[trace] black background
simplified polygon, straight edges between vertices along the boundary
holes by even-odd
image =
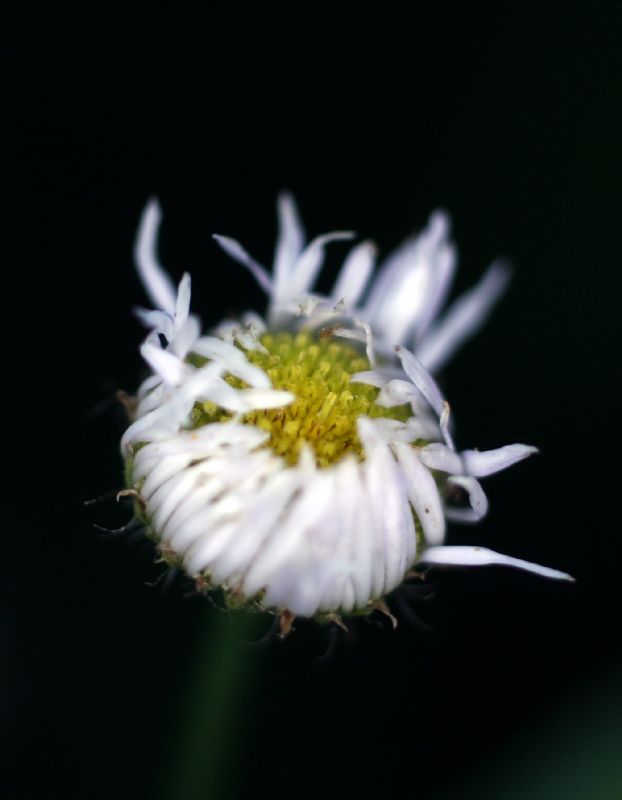
[[[124,415],[108,400],[117,388],[134,389],[143,374],[137,348],[143,333],[130,309],[144,300],[130,257],[136,222],[147,197],[156,193],[164,208],[161,255],[176,280],[186,268],[193,274],[193,308],[209,326],[230,311],[262,306],[263,298],[248,274],[220,254],[210,237],[214,231],[238,237],[262,261],[269,262],[275,237],[274,200],[283,187],[295,192],[309,233],[352,228],[387,252],[439,207],[450,210],[461,258],[457,292],[473,283],[494,256],[505,253],[517,268],[513,285],[481,336],[465,347],[441,378],[457,418],[460,445],[486,448],[521,440],[539,445],[542,454],[486,482],[492,513],[477,529],[451,529],[451,542],[478,543],[569,571],[579,579],[573,587],[496,569],[441,575],[433,602],[415,606],[432,631],[360,625],[326,661],[316,663],[326,644],[322,633],[303,623],[289,642],[244,651],[247,685],[229,716],[231,756],[218,798],[316,791],[322,796],[397,794],[458,798],[517,741],[526,741],[620,666],[619,536],[616,434],[620,266],[619,62],[615,39],[621,20],[614,6],[514,7],[450,5],[298,7],[258,4],[169,10],[155,6],[82,15],[65,7],[9,25],[3,35],[5,142],[2,153],[5,457],[0,693],[7,798],[158,798],[180,735],[181,709],[203,636],[212,666],[219,660],[208,634],[218,613],[174,584],[167,593],[144,585],[158,576],[150,550],[97,536],[91,524],[124,521],[112,500],[84,509],[81,502],[122,485],[118,445]],[[501,776],[493,797],[505,797],[515,773]],[[326,270],[330,279],[345,251],[335,245]]]

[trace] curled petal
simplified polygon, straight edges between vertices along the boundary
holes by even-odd
[[[470,505],[470,508],[461,508],[450,506],[445,506],[445,513],[447,518],[454,521],[465,522],[476,522],[482,519],[486,514],[488,510],[488,500],[480,484],[475,478],[468,476],[453,476],[448,479],[448,483],[459,486],[467,491]]]

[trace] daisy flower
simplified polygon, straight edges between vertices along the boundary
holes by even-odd
[[[156,200],[149,201],[140,223],[135,252],[137,269],[155,310],[137,310],[149,333],[140,350],[152,373],[138,389],[131,423],[121,439],[128,489],[136,497],[136,511],[165,561],[183,569],[201,590],[221,589],[229,605],[274,611],[286,632],[295,616],[333,619],[387,608],[384,598],[420,565],[511,565],[549,578],[570,579],[565,573],[475,546],[445,546],[447,520],[474,522],[485,516],[488,504],[479,479],[504,469],[536,452],[535,447],[515,443],[489,451],[455,449],[449,405],[433,376],[465,340],[476,332],[507,283],[509,271],[500,263],[493,264],[475,287],[460,297],[441,316],[457,263],[446,214],[436,211],[420,234],[407,240],[375,269],[375,247],[367,241],[352,246],[329,296],[313,292],[328,243],[353,239],[353,233],[341,231],[316,237],[307,243],[293,199],[285,194],[278,199],[279,231],[272,272],[257,262],[235,239],[214,236],[223,251],[250,270],[268,298],[266,317],[249,312],[204,335],[198,318],[190,313],[190,275],[184,274],[177,289],[157,259],[157,238],[161,215]]]

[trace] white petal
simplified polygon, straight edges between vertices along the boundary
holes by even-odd
[[[480,484],[475,478],[467,476],[453,476],[448,479],[448,483],[458,485],[467,491],[469,499],[470,508],[462,508],[451,506],[445,506],[445,515],[450,521],[467,522],[477,522],[485,516],[488,510],[488,500]]]
[[[451,419],[450,418],[450,413],[451,409],[448,401],[444,400],[443,403],[443,410],[440,416],[439,425],[445,444],[453,451],[455,447],[451,433],[450,426]]]
[[[459,297],[450,307],[440,322],[432,328],[416,348],[416,354],[420,361],[431,371],[438,372],[450,359],[459,347],[476,333],[483,324],[507,285],[510,277],[510,269],[503,262],[494,262],[486,272],[478,284]]]
[[[400,442],[392,444],[393,449],[397,456],[406,480],[406,486],[409,499],[421,524],[426,542],[432,544],[441,544],[445,537],[445,517],[438,488],[429,470],[423,465],[416,452],[410,445]]]
[[[166,311],[171,317],[175,313],[176,295],[174,286],[170,278],[160,264],[157,257],[157,243],[158,231],[161,219],[161,211],[157,199],[151,199],[147,204],[142,214],[134,249],[134,260],[145,290],[156,308]]]
[[[152,369],[155,372],[167,383],[172,386],[180,384],[187,373],[187,367],[181,359],[169,352],[150,344],[143,344],[140,349],[142,356]]]
[[[304,232],[294,199],[289,193],[281,193],[278,199],[279,236],[277,242],[274,263],[274,291],[277,296],[283,296],[286,292],[285,288],[296,263],[304,247]]]
[[[434,254],[434,260],[425,302],[418,316],[415,328],[416,338],[420,339],[426,332],[435,319],[446,300],[450,290],[455,272],[457,258],[454,246],[444,242]]]
[[[426,228],[419,236],[410,238],[386,259],[372,287],[365,311],[365,317],[370,321],[376,332],[389,346],[405,340],[410,331],[417,329],[422,319],[427,316],[428,300],[437,303],[443,300],[453,273],[453,256],[448,249],[446,241],[449,231],[449,219],[442,211],[432,214]]]
[[[303,560],[302,566],[308,568],[308,546],[317,521],[331,505],[334,498],[334,475],[328,470],[309,479],[301,479],[301,494],[291,507],[288,514],[274,531],[251,566],[244,580],[245,591],[251,596],[267,586],[271,602],[288,607],[290,598],[288,597],[289,587],[282,586],[289,573],[293,573],[292,562],[299,558]]]
[[[537,448],[522,444],[515,444],[488,451],[465,450],[461,453],[465,469],[465,474],[477,477],[484,477],[503,470],[533,454],[538,452]]]
[[[443,546],[427,548],[422,555],[421,561],[425,563],[461,566],[475,566],[494,565],[511,566],[549,578],[574,581],[570,574],[520,559],[504,555],[488,549],[474,546]]]
[[[162,380],[156,375],[152,375],[145,380],[140,386],[136,394],[136,395],[139,400],[143,400],[152,393],[158,387]],[[148,341],[144,343],[152,343]]]
[[[206,399],[227,410],[238,413],[247,413],[254,410],[277,408],[288,405],[296,399],[292,393],[278,390],[266,389],[236,389],[221,378],[217,378],[210,383],[200,395]]]
[[[338,607],[345,612],[351,611],[355,606],[364,607],[372,595],[372,561],[373,539],[372,525],[367,498],[364,488],[361,465],[352,458],[346,458],[339,463],[336,469],[336,513],[332,514],[341,541],[336,555],[343,564],[341,579],[337,579],[333,592],[335,599],[332,610]],[[328,593],[324,592],[323,603]]]
[[[458,475],[463,474],[465,470],[460,454],[452,450],[442,443],[435,442],[424,447],[420,452],[421,459],[428,468]]]
[[[300,475],[297,471],[285,469],[273,476],[265,486],[258,492],[255,500],[247,503],[243,518],[236,532],[235,539],[212,561],[211,568],[215,580],[225,580],[234,573],[247,568],[289,504],[300,483]]]
[[[376,254],[376,247],[372,242],[366,241],[353,248],[348,255],[341,269],[331,295],[336,303],[343,300],[348,308],[355,308],[367,284],[373,268]]]
[[[193,400],[182,397],[167,401],[153,410],[138,419],[128,427],[123,435],[121,442],[122,451],[125,455],[131,442],[144,440],[149,441],[155,438],[163,438],[174,435],[192,408]]]
[[[204,479],[202,473],[206,471],[206,465],[199,465],[197,469],[202,481],[193,492],[201,494],[203,505],[194,506],[192,493],[186,500],[184,505],[193,503],[194,510],[183,519],[181,523],[175,526],[174,532],[169,541],[172,548],[183,553],[185,562],[197,555],[197,550],[202,549],[204,558],[211,558],[227,539],[220,529],[226,528],[229,532],[235,530],[243,517],[247,499],[247,494],[230,485],[230,472],[226,482],[217,474],[209,472]],[[204,567],[195,565],[192,571],[199,571]],[[203,548],[207,544],[208,554]]]
[[[170,345],[170,350],[183,359],[191,352],[195,343],[199,338],[201,331],[201,325],[199,319],[194,315],[189,315],[173,336]]]
[[[251,363],[241,351],[235,345],[212,336],[205,336],[196,341],[193,348],[194,352],[206,358],[218,361],[223,365],[224,370],[239,378],[255,388],[268,389],[271,385],[270,380],[265,372],[259,367]]]
[[[243,325],[253,332],[258,336],[259,336],[265,332],[267,328],[265,322],[260,315],[252,311],[248,311],[243,313],[241,318]]]
[[[298,259],[284,290],[284,294],[280,294],[274,298],[275,302],[279,303],[298,298],[303,296],[313,287],[323,260],[325,245],[330,242],[350,239],[355,235],[351,232],[340,231],[316,237],[304,250]]]
[[[149,310],[136,306],[133,310],[136,315],[144,326],[158,333],[162,333],[169,342],[173,335],[173,320],[166,312],[158,310]]]
[[[179,431],[171,440],[149,443],[138,451],[135,461],[134,474],[137,479],[144,477],[152,466],[168,456],[184,455],[191,460],[201,459],[230,452],[237,449],[251,450],[265,443],[270,434],[254,426],[230,422],[225,423],[214,423],[191,431]]]
[[[401,580],[408,566],[408,554],[414,551],[416,540],[414,524],[407,497],[404,477],[379,429],[371,419],[360,417],[357,422],[358,433],[365,451],[365,460],[362,465],[366,473],[366,485],[371,516],[375,521],[376,535],[380,537],[380,546],[383,553],[378,565],[384,564],[384,574],[381,585],[376,578],[374,585],[374,593],[378,595],[384,594],[396,586]]]
[[[175,510],[161,532],[163,537],[167,538],[172,548],[184,554],[196,539],[204,533],[213,518],[212,512],[218,503],[218,498],[229,492],[239,496],[244,509],[244,499],[255,493],[263,480],[275,472],[270,466],[277,461],[267,450],[252,452],[234,458],[218,457],[207,460],[191,468],[196,473],[195,490],[182,506]],[[222,504],[218,510],[221,519],[223,514]]]
[[[248,411],[277,408],[280,408],[291,404],[297,398],[293,393],[286,391],[271,389],[256,389],[247,389],[239,390]]]
[[[269,296],[272,292],[272,281],[266,269],[253,259],[242,246],[234,239],[224,236],[214,234],[213,237],[225,252],[231,257],[247,268],[253,275],[255,279]]]
[[[160,485],[148,499],[148,507],[151,523],[155,531],[161,533],[171,515],[196,489],[196,473],[192,470],[182,470]]]
[[[177,326],[181,326],[188,317],[191,297],[191,278],[190,274],[186,272],[182,277],[177,292],[175,314],[175,321]]]
[[[444,400],[436,383],[431,375],[412,353],[400,346],[396,346],[395,350],[402,365],[404,370],[408,376],[423,395],[434,410],[440,417],[444,410]]]
[[[409,381],[397,379],[388,382],[382,388],[378,395],[377,402],[380,405],[389,408],[410,403],[414,400],[422,397],[418,389]]]
[[[355,515],[353,523],[355,527],[358,550],[356,558],[356,567],[353,573],[353,586],[355,593],[355,602],[358,607],[363,608],[373,596],[374,558],[374,534],[372,517],[369,508],[369,499],[360,476],[362,468],[356,464],[356,488],[352,494],[352,500],[355,506]]]
[[[371,370],[358,372],[352,375],[350,382],[357,383],[362,383],[381,388],[391,380],[403,378],[403,372],[400,368],[382,367]]]
[[[429,468],[446,472],[452,474],[463,474],[478,477],[484,477],[495,473],[507,468],[534,453],[538,452],[537,448],[521,444],[515,444],[488,451],[466,450],[459,454],[440,443],[432,443],[423,448],[421,452],[421,457],[423,461]]]

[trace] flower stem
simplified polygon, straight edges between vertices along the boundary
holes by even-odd
[[[257,636],[266,623],[259,615],[243,612],[217,613],[212,610],[201,627],[186,684],[187,689],[182,700],[179,729],[173,740],[168,769],[158,788],[158,797],[162,800],[213,800],[233,796],[234,765],[243,741],[244,713],[249,704],[250,685],[259,660],[251,657],[243,642]]]

